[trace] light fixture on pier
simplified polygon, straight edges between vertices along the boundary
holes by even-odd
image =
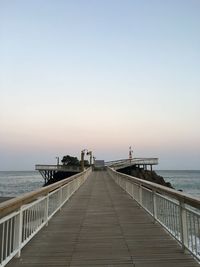
[[[90,155],[90,167],[92,164],[92,157],[93,159],[92,155],[92,151],[87,151],[87,155]]]
[[[57,160],[57,165],[59,165],[59,157],[55,157]]]
[[[131,164],[132,159],[132,155],[133,151],[130,145],[129,150],[129,159]]]
[[[81,171],[84,171],[84,159],[85,153],[87,150],[88,149],[83,149],[81,152]]]

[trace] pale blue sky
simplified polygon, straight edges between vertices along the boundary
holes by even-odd
[[[86,148],[93,150],[97,158],[112,159],[128,157],[128,146],[133,145],[135,157],[160,157],[159,169],[200,169],[200,126],[199,122],[200,112],[199,104],[200,94],[200,0],[156,0],[105,0],[78,1],[44,0],[1,0],[0,5],[0,125],[0,170],[34,169],[34,163],[56,163],[55,156],[67,154],[79,155],[81,149]]]

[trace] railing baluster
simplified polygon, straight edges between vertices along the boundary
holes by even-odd
[[[12,248],[12,222],[13,218],[11,218],[10,221],[10,232],[9,230],[10,234],[9,247],[9,256],[11,254]]]
[[[2,243],[1,252],[1,262],[3,262],[4,256],[4,243],[5,229],[5,221],[2,225],[2,240],[1,245]]]
[[[18,218],[17,216],[16,225],[16,241],[18,253],[17,252],[16,257],[20,257],[21,255],[21,249],[22,233],[22,225],[23,219],[22,215],[23,213],[22,209],[20,209],[19,214]]]
[[[195,245],[195,251],[196,255],[198,252],[198,248],[197,235],[197,231],[198,233],[197,228],[197,222],[196,224],[197,220],[196,221],[197,217],[195,215],[194,217],[194,231]]]
[[[151,192],[153,193],[153,216],[156,222],[157,218],[157,196],[155,191]]]
[[[45,213],[45,218],[46,226],[48,226],[48,222],[49,210],[49,193],[46,197]]]
[[[191,240],[192,252],[194,249],[194,245],[193,238],[194,240],[193,235],[193,220],[194,216],[192,215],[190,215],[190,224],[191,234],[191,238],[190,236]]]
[[[6,223],[6,232],[5,245],[6,248],[5,253],[5,254],[7,258],[8,252],[8,229],[9,219]]]
[[[140,184],[139,187],[139,203],[142,207],[143,197],[142,191],[142,187]]]

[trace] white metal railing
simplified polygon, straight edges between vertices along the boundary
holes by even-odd
[[[113,168],[116,169],[127,167],[133,165],[157,165],[158,163],[158,158],[134,158],[132,159],[125,159],[113,161],[106,162],[105,165]]]
[[[61,170],[66,171],[77,171],[77,172],[81,171],[81,167],[77,166],[63,165],[50,165],[40,164],[36,164],[35,166],[35,170],[37,170],[41,171],[46,170],[51,171],[56,170],[63,171]]]
[[[0,206],[0,217],[1,215],[0,224],[0,267],[4,266],[15,256],[19,257],[21,253],[21,250],[43,226],[47,225],[49,221],[52,217],[62,206],[81,185],[87,178],[91,171],[91,168],[83,172],[49,186],[27,194],[21,197],[4,202]],[[8,216],[4,214],[9,213]],[[33,200],[30,202],[31,198]]]
[[[150,182],[146,181],[127,175],[118,172],[108,167],[108,171],[116,183],[121,187],[135,200],[150,214],[154,217],[155,221],[159,222],[177,241],[181,244],[184,251],[189,251],[196,259],[200,261],[200,199],[196,198],[175,190]]]

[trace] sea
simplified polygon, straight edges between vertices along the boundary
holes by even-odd
[[[0,171],[0,197],[15,197],[34,190],[41,188],[44,184],[44,180],[38,171]],[[196,197],[200,198],[200,170],[156,170],[156,173],[161,176],[166,180],[164,181],[170,182],[175,189],[180,190],[186,193]]]
[[[38,171],[0,171],[0,197],[15,197],[23,194],[29,192],[33,191],[40,188],[44,185],[44,180],[41,175]]]
[[[182,190],[183,192],[196,197],[200,198],[200,170],[157,170],[156,173],[161,176],[163,177],[166,182],[170,182],[175,189],[178,190]]]

